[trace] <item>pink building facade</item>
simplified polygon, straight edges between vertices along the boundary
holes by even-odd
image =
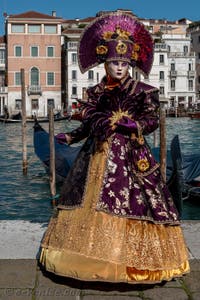
[[[54,13],[51,16],[32,11],[16,15],[11,15],[6,18],[7,54],[7,64],[6,68],[7,74],[7,79],[8,95],[7,104],[10,114],[15,113],[21,110],[21,70],[24,69],[25,78],[26,100],[26,104],[27,116],[37,115],[39,117],[46,116],[48,113],[48,106],[53,106],[56,111],[60,111],[62,107],[61,98],[62,89],[61,88],[61,29],[62,19],[56,17]]]

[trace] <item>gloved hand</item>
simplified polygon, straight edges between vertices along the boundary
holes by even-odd
[[[128,117],[127,116],[123,116],[120,120],[116,122],[117,128],[118,129],[121,131],[121,130],[128,133],[137,133],[138,130],[136,122],[132,120]]]
[[[63,144],[63,143],[67,143],[66,137],[65,133],[60,133],[55,136],[55,137],[58,143]]]

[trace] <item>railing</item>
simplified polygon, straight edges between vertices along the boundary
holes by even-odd
[[[0,93],[7,93],[8,91],[8,87],[3,86],[1,87],[0,88]]]
[[[195,76],[195,71],[194,70],[190,70],[189,72],[188,70],[188,77],[190,77],[194,78]]]
[[[167,45],[163,43],[155,43],[154,48],[156,50],[167,50]]]
[[[171,70],[170,73],[170,77],[176,77],[177,75],[177,71],[175,70]]]
[[[169,58],[171,58],[174,57],[172,58],[179,57],[195,57],[195,53],[193,52],[169,52],[168,55]]]
[[[37,85],[31,85],[27,87],[27,91],[28,95],[42,95],[42,93],[41,86]]]

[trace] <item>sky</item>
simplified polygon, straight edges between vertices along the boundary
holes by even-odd
[[[166,19],[172,21],[178,20],[184,18],[194,21],[199,21],[200,19],[199,0],[128,0],[34,0],[30,1],[26,0],[0,0],[0,35],[4,35],[4,20],[3,13],[8,13],[6,15],[23,13],[29,11],[35,11],[51,15],[52,11],[56,11],[56,15],[65,19],[70,19],[91,17],[95,16],[98,11],[107,11],[119,9],[129,9],[140,18],[155,19]]]

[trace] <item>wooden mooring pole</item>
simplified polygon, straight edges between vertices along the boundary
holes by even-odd
[[[25,74],[24,69],[22,69],[20,70],[21,76],[21,89],[22,107],[22,154],[23,158],[22,165],[23,175],[27,175],[28,162],[27,159],[27,146],[26,123],[26,102],[25,85]]]
[[[51,108],[50,106],[48,110],[49,120],[49,134],[50,152],[50,166],[49,175],[50,185],[50,189],[52,200],[52,205],[55,205],[56,203],[55,197],[56,195],[56,184],[55,165],[55,152],[54,133],[54,114],[52,106]]]
[[[165,107],[165,103],[164,101],[160,101],[160,163],[161,173],[163,177],[164,180],[166,181],[166,145],[166,118]]]

